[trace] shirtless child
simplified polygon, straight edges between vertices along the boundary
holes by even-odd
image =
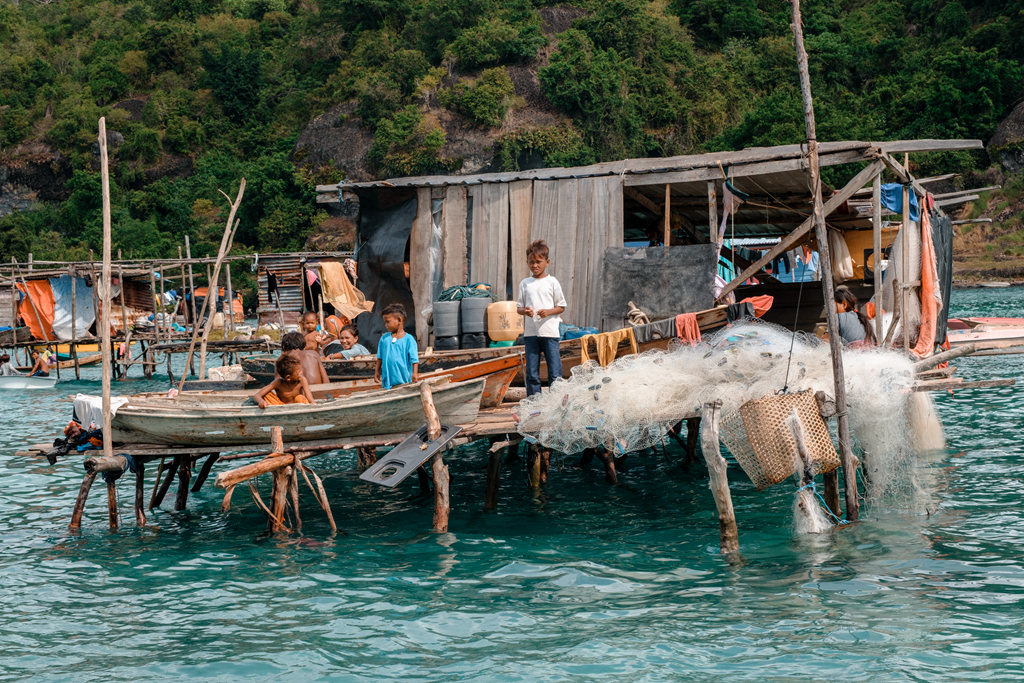
[[[309,384],[320,384],[330,382],[318,351],[307,349],[307,339],[299,332],[288,332],[281,339],[282,355],[291,355],[300,361],[303,374]]]
[[[318,315],[314,312],[308,312],[303,315],[301,323],[301,327],[305,340],[305,349],[319,352],[326,340],[326,335],[322,334],[318,329]]]
[[[299,360],[293,356],[283,353],[277,360],[275,364],[277,375],[271,384],[259,390],[252,398],[260,408],[265,408],[269,405],[282,405],[299,403],[304,404],[312,404],[314,400],[302,371],[301,364]]]

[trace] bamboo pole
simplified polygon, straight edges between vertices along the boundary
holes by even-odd
[[[838,333],[838,319],[834,303],[834,291],[831,259],[825,223],[818,164],[818,156],[814,114],[806,52],[804,46],[799,0],[792,0],[793,16],[793,27],[803,102],[808,150],[808,172],[814,203],[814,221],[820,257],[819,264],[826,312],[835,388],[838,417],[838,434],[845,481],[845,505],[848,519],[853,522],[859,516],[854,459],[850,444],[849,423],[847,413],[846,392],[842,353],[842,341]]]
[[[663,234],[663,245],[666,249],[670,246],[671,226],[671,186],[667,182],[664,189]]]
[[[450,481],[448,469],[443,461],[441,448],[432,458],[432,464],[434,488],[434,504],[433,531],[446,532],[448,528],[450,509],[449,487]],[[432,441],[440,437],[442,432],[439,418],[435,407],[429,382],[424,381],[420,383],[420,396],[427,423],[427,438]]]
[[[226,224],[214,269],[214,281],[217,277],[223,260],[230,247],[237,225],[235,216],[245,191],[246,182],[243,177],[240,182],[238,193],[235,200],[232,204],[228,219]],[[200,368],[199,379],[203,379],[205,375],[205,358],[206,344],[213,320],[213,316],[209,315],[204,326],[203,338],[201,347]],[[198,334],[198,325],[193,331],[189,348],[186,365],[190,361],[193,355]],[[211,294],[209,288],[203,304],[203,314],[208,310]],[[181,391],[186,377],[182,375],[177,391]],[[196,297],[193,290],[193,302]]]
[[[910,348],[909,339],[910,332],[908,322],[910,282],[909,265],[910,235],[910,227],[909,184],[904,184],[902,190],[903,211],[901,228],[903,277],[900,293],[901,297],[901,309],[903,313],[903,322],[901,323],[904,351],[908,353]]]
[[[80,366],[76,347],[77,333],[77,305],[76,283],[77,277],[73,268],[68,268],[71,285],[71,313],[72,317],[71,326],[71,339],[69,343],[69,352],[73,361],[76,381],[80,379]]]
[[[703,404],[701,420],[703,427],[701,435],[702,452],[707,465],[710,480],[709,485],[712,492],[719,518],[720,552],[724,554],[731,554],[739,551],[738,534],[734,509],[728,484],[727,471],[727,464],[720,451],[719,440],[719,413],[721,401]]]
[[[197,326],[197,312],[195,298],[195,293],[194,276],[192,268],[192,260],[189,235],[185,234],[185,245],[190,293],[190,298],[191,318],[193,327]]]
[[[881,171],[874,178],[872,185],[872,213],[873,235],[873,286],[875,302],[875,343],[880,345],[883,337],[883,310],[884,294],[882,290],[882,271],[881,264],[883,256],[881,242],[882,225],[881,214]]]
[[[103,249],[102,257],[101,298],[102,310],[101,320],[102,334],[101,340],[102,360],[102,417],[103,453],[105,457],[112,457],[111,428],[111,362],[110,315],[111,281],[111,214],[105,118],[99,118],[99,136],[102,188]]]

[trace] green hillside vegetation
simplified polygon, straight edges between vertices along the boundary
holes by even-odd
[[[760,0],[581,0],[558,7],[577,16],[565,30],[549,31],[542,20],[543,3],[532,0],[352,0],[341,2],[266,0],[147,0],[119,3],[106,0],[0,3],[0,164],[23,164],[19,150],[48,146],[67,178],[61,199],[0,219],[0,258],[73,259],[101,246],[100,187],[95,147],[98,117],[123,138],[112,149],[115,247],[139,257],[169,256],[189,233],[199,254],[215,251],[228,209],[218,190],[233,194],[240,176],[248,180],[237,239],[238,251],[299,249],[325,217],[314,204],[313,185],[343,179],[345,168],[315,167],[294,151],[296,138],[309,121],[341,102],[352,102],[362,125],[375,136],[367,161],[379,177],[457,170],[462,160],[444,156],[446,135],[430,108],[444,108],[480,129],[501,129],[493,150],[496,165],[513,169],[532,159],[555,165],[799,142],[804,132],[787,3]],[[988,136],[1023,92],[1024,2],[986,0],[816,0],[803,6],[820,140]],[[521,107],[506,66],[536,68],[543,94],[561,117],[557,125],[508,127],[509,112]],[[989,164],[983,152],[922,158],[922,169],[969,170]]]

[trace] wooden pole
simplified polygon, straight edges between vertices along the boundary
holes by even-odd
[[[512,443],[496,448],[497,444],[493,445],[489,457],[485,494],[484,510],[494,510],[497,506],[501,466],[504,455],[505,448],[513,449],[518,447],[518,443]]]
[[[224,263],[225,272],[226,296],[227,296],[229,312],[228,311],[226,322],[226,329],[232,332],[235,330],[235,325],[233,317],[233,301],[234,303],[231,275],[230,260]],[[225,335],[225,339],[227,339],[227,335]]]
[[[191,260],[192,260],[189,235],[185,234],[185,245],[190,293],[190,297],[191,319],[193,327],[197,326],[197,311],[195,299],[195,292],[194,277]]]
[[[231,208],[222,239],[214,269],[213,276],[214,283],[219,275],[219,271],[224,258],[230,247],[238,224],[235,220],[235,216],[245,191],[246,182],[243,177],[240,182],[239,189],[235,201],[231,204]],[[210,329],[212,328],[213,318],[211,313],[204,326],[203,337],[201,348],[199,380],[205,378],[205,357],[206,345]],[[194,351],[199,329],[197,325],[193,331],[188,353],[186,365],[190,362]],[[202,315],[209,309],[211,293],[209,288],[204,300]],[[178,390],[180,394],[185,380],[184,374],[179,383]],[[193,290],[193,302],[195,297]],[[213,295],[215,299],[215,290]]]
[[[115,531],[119,526],[119,520],[117,500],[116,489],[116,481],[107,481],[106,483],[108,506],[109,528]]]
[[[186,506],[189,489],[189,483],[191,479],[191,469],[192,461],[190,456],[184,454],[181,458],[177,472],[178,474],[179,485],[175,501],[175,510],[180,511],[184,510]]]
[[[596,454],[598,458],[604,465],[606,482],[614,485],[618,483],[617,477],[617,473],[614,460],[614,444],[611,443],[606,446],[597,447]]]
[[[709,241],[713,243],[716,239],[718,226],[716,188],[715,181],[709,180],[707,183],[708,209],[709,221]]]
[[[663,247],[670,247],[671,225],[671,185],[666,182],[664,190],[663,235]]]
[[[845,479],[845,500],[848,520],[855,521],[859,515],[859,503],[857,498],[855,465],[850,440],[842,350],[842,341],[838,332],[838,319],[834,303],[834,293],[832,267],[822,201],[814,114],[806,52],[804,46],[799,0],[792,0],[793,14],[793,26],[803,102],[808,150],[808,172],[814,203],[814,224],[819,250],[819,266],[826,312],[835,388],[838,417],[838,434]]]
[[[708,469],[710,481],[709,485],[715,501],[719,520],[720,544],[720,552],[724,554],[736,553],[739,549],[738,534],[734,509],[728,484],[727,471],[727,464],[720,451],[719,440],[719,413],[721,401],[703,404],[701,420],[702,427],[701,440],[702,452]]]
[[[882,230],[881,207],[881,171],[874,178],[872,186],[872,213],[873,235],[873,270],[874,274],[873,281],[875,304],[875,344],[881,345],[883,337],[883,302],[885,297],[882,291],[882,270],[881,263],[883,258],[881,242]]]
[[[69,524],[69,529],[74,530],[80,529],[82,516],[84,511],[84,507],[89,493],[96,476],[98,472],[92,471],[87,471],[84,477],[74,506],[71,520]]]
[[[909,352],[910,347],[909,340],[910,331],[909,326],[909,294],[911,285],[909,260],[910,240],[910,216],[909,195],[910,189],[908,184],[904,183],[902,190],[903,211],[901,231],[902,271],[903,275],[900,292],[901,309],[903,319],[901,325],[902,331],[904,352]]]
[[[77,339],[77,300],[76,285],[77,275],[73,268],[69,267],[69,275],[71,283],[71,313],[72,317],[71,326],[71,339],[69,343],[69,351],[73,361],[76,381],[80,379],[80,366],[77,353],[76,341]]]
[[[434,487],[434,506],[433,527],[434,531],[447,532],[450,510],[449,487],[450,481],[448,469],[442,459],[442,448],[432,458],[432,464]],[[421,400],[427,423],[427,440],[434,440],[440,437],[442,432],[439,418],[435,407],[429,382],[423,381],[420,385]]]
[[[146,521],[144,497],[144,465],[140,460],[136,460],[135,487],[135,492],[134,509],[136,518],[137,526],[142,527],[146,526]]]
[[[102,417],[103,453],[105,457],[112,457],[111,428],[111,350],[110,327],[111,271],[111,215],[105,118],[99,118],[99,138],[101,166],[103,237],[101,289],[101,313],[102,387]]]

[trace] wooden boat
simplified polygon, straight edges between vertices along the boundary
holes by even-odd
[[[15,390],[38,389],[53,389],[58,381],[55,375],[47,376],[11,375],[9,376],[0,376],[0,389]]]
[[[453,370],[462,366],[511,355],[520,356],[524,353],[524,346],[510,346],[476,349],[438,351],[420,356],[419,368],[421,376],[436,373],[443,370]],[[372,356],[362,356],[351,359],[327,359],[323,361],[329,378],[331,382],[373,378],[377,359]],[[276,356],[260,355],[243,358],[241,362],[243,369],[259,383],[267,384],[274,379]],[[573,367],[580,365],[581,339],[572,339],[560,341],[560,353],[562,360],[563,377],[568,378]],[[695,313],[702,334],[726,324],[726,305]],[[640,353],[652,349],[667,349],[672,342],[672,338],[655,340],[638,345]],[[619,345],[617,356],[625,355],[631,352],[629,344],[624,342]],[[541,376],[546,378],[546,363],[541,363]],[[522,376],[520,371],[515,380],[522,382]]]
[[[990,350],[1015,350],[1019,347],[1024,348],[1024,318],[979,318],[968,318],[950,319],[948,323],[947,338],[952,348],[972,343],[979,351]]]
[[[175,398],[134,398],[118,410],[112,419],[113,441],[117,443],[154,443],[197,446],[251,445],[268,443],[271,426],[282,426],[285,443],[414,431],[423,424],[424,418],[418,385],[404,385],[388,391],[369,391],[313,404],[294,404],[262,408],[252,405],[242,405],[242,397],[235,395],[203,395]],[[484,379],[477,379],[466,382],[437,382],[432,386],[434,403],[441,421],[447,424],[460,424],[474,421],[479,411]]]
[[[102,353],[97,353],[79,357],[79,366],[86,366],[100,363],[102,359]],[[56,366],[62,369],[74,368],[74,360],[59,360]],[[31,367],[19,366],[19,369],[26,372],[31,369]]]
[[[0,348],[12,346],[17,343],[27,342],[32,339],[32,334],[30,328],[26,326],[22,326],[11,329],[0,330]]]

